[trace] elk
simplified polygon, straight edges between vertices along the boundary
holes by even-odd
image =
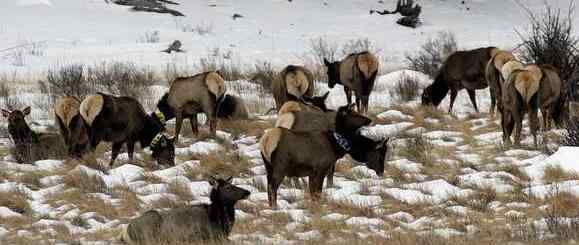
[[[343,84],[348,104],[352,103],[352,92],[355,92],[357,111],[363,114],[367,114],[370,93],[373,89],[379,66],[378,60],[374,55],[367,51],[355,53],[349,55],[340,61],[331,62],[324,58],[324,64],[327,68],[328,84],[329,88],[333,88],[337,84]]]
[[[568,92],[567,83],[563,82],[559,76],[558,69],[550,65],[538,65],[543,74],[543,78],[541,81],[539,89],[539,100],[542,117],[542,130],[548,130],[551,126],[551,121],[555,122],[557,126],[564,126],[569,118]]]
[[[22,110],[12,110],[2,109],[2,116],[8,119],[8,131],[15,145],[13,152],[15,160],[19,163],[31,163],[38,160],[47,159],[60,159],[66,155],[66,151],[62,147],[64,144],[62,137],[58,134],[46,133],[39,133],[32,130],[28,125],[25,119],[25,117],[31,113],[31,107],[27,107]]]
[[[450,89],[451,95],[450,100],[449,113],[452,112],[452,108],[458,92],[463,89],[467,90],[470,100],[474,107],[476,112],[479,112],[476,101],[476,97],[475,90],[483,89],[488,86],[485,77],[485,69],[488,62],[497,51],[496,47],[488,47],[465,51],[456,51],[447,58],[440,69],[433,83],[424,89],[422,96],[422,105],[431,105],[438,106],[446,96]]]
[[[384,165],[387,149],[387,140],[375,141],[363,136],[358,133],[359,128],[369,124],[371,120],[353,111],[353,105],[340,107],[336,114],[335,121],[336,127],[335,131],[319,131],[299,132],[288,130],[284,128],[273,128],[266,130],[260,141],[260,151],[267,171],[268,191],[268,200],[271,207],[277,207],[277,190],[285,177],[309,177],[309,187],[311,195],[314,200],[319,199],[322,189],[324,177],[332,178],[336,161],[341,158],[347,153],[359,162],[366,162],[368,167],[374,170],[379,176],[383,175]]]
[[[314,82],[312,73],[306,68],[302,66],[292,65],[288,65],[282,70],[277,78],[273,80],[271,86],[275,101],[277,110],[279,110],[284,103],[288,101],[300,101],[305,97],[309,97],[313,96],[314,88]]]
[[[217,112],[217,118],[224,119],[249,119],[249,113],[244,101],[241,97],[232,95],[225,95],[225,96]]]
[[[496,108],[500,111],[502,106],[501,97],[501,88],[503,83],[515,69],[523,69],[523,64],[517,60],[514,55],[510,52],[502,50],[497,49],[491,52],[494,53],[491,58],[488,62],[485,68],[485,77],[488,84],[491,97],[490,115],[494,117]]]
[[[163,122],[156,113],[147,114],[141,104],[135,99],[128,97],[118,97],[101,93],[88,96],[82,101],[80,107],[80,114],[89,127],[90,143],[93,150],[101,141],[112,142],[112,154],[109,166],[113,167],[115,160],[119,154],[123,145],[126,144],[130,163],[133,163],[133,156],[135,144],[139,142],[142,148],[153,145],[153,156],[159,164],[168,165],[174,165],[174,138],[168,138],[164,132],[165,128]],[[158,142],[167,142],[164,146],[158,145],[154,145]]]
[[[534,144],[537,145],[537,139],[538,119],[537,115],[539,106],[539,90],[541,85],[541,81],[544,75],[541,69],[536,65],[527,65],[524,69],[514,70],[503,85],[502,92],[502,97],[503,109],[501,113],[501,123],[503,131],[503,139],[506,146],[511,144],[510,137],[514,128],[515,130],[514,139],[516,147],[520,145],[521,132],[523,119],[526,113],[529,113],[530,129],[533,136]]]
[[[209,71],[189,77],[176,78],[172,83],[168,93],[165,94],[157,104],[158,111],[157,116],[164,122],[173,118],[176,120],[175,133],[175,141],[178,142],[183,120],[187,117],[190,121],[192,130],[196,136],[199,132],[198,128],[197,113],[204,113],[207,117],[209,121],[210,131],[211,135],[215,137],[217,124],[217,114],[219,110],[219,106],[222,102],[226,91],[224,80],[218,72],[214,71]]]
[[[56,125],[58,125],[60,132],[67,146],[69,156],[79,157],[89,149],[89,136],[88,127],[79,112],[80,105],[81,101],[77,98],[72,96],[65,96],[58,99],[55,104],[54,110]]]
[[[236,186],[231,183],[232,178],[225,179],[215,178],[211,177],[210,183],[212,187],[210,194],[210,204],[193,205],[164,211],[151,210],[134,219],[121,231],[119,239],[127,244],[163,244],[179,242],[185,243],[192,242],[205,242],[226,240],[230,233],[235,223],[235,211],[234,207],[237,202],[248,197],[251,192]]]

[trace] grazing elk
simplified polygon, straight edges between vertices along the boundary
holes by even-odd
[[[88,127],[79,112],[80,105],[81,101],[77,98],[72,96],[65,96],[58,99],[55,104],[54,109],[56,125],[58,125],[61,134],[67,146],[69,156],[79,157],[89,149],[89,134]]]
[[[304,97],[309,97],[313,96],[314,90],[314,80],[311,71],[302,66],[292,65],[288,65],[282,70],[277,78],[273,80],[271,86],[275,101],[277,110],[279,110],[284,103],[288,101],[299,101],[304,99]]]
[[[494,117],[495,113],[495,108],[497,108],[500,112],[502,104],[501,99],[501,88],[503,83],[509,76],[514,70],[523,68],[523,64],[517,60],[514,55],[510,52],[496,49],[493,56],[488,62],[485,69],[485,74],[486,80],[488,84],[491,97],[490,115]]]
[[[276,122],[275,127],[279,127],[293,130],[294,131],[326,131],[335,129],[335,123],[336,111],[330,110],[323,112],[317,111],[297,110],[289,111],[279,115]]]
[[[120,234],[120,240],[128,244],[162,244],[198,242],[203,242],[227,240],[235,222],[235,212],[234,207],[237,202],[248,197],[251,192],[231,184],[231,177],[225,180],[213,178],[209,181],[212,187],[210,194],[210,204],[193,205],[164,211],[151,210],[132,220]]]
[[[541,81],[539,89],[539,106],[541,110],[543,122],[542,125],[543,130],[548,130],[551,126],[551,120],[553,120],[558,127],[564,126],[569,118],[568,91],[567,84],[560,79],[557,68],[550,65],[540,65],[539,67],[543,74],[543,78]]]
[[[80,105],[80,114],[89,127],[90,133],[90,142],[93,149],[102,141],[112,142],[112,153],[110,163],[111,168],[123,145],[126,144],[130,163],[133,163],[133,156],[135,143],[139,142],[142,148],[152,145],[153,156],[159,164],[168,165],[174,165],[174,138],[168,138],[164,133],[165,127],[158,115],[155,113],[148,115],[140,103],[135,99],[128,97],[118,97],[100,93],[86,97]],[[167,142],[164,146],[154,144],[158,142]]]
[[[449,113],[452,112],[452,108],[458,92],[463,89],[467,90],[470,100],[478,114],[479,111],[476,102],[476,97],[475,90],[486,88],[488,85],[485,78],[485,69],[488,62],[497,50],[494,46],[466,51],[456,51],[447,58],[440,69],[433,83],[424,89],[422,96],[422,105],[431,105],[438,106],[450,90],[451,94],[450,100]]]
[[[539,102],[539,91],[543,74],[540,68],[536,65],[526,65],[525,69],[513,71],[503,85],[502,92],[502,99],[503,107],[501,121],[503,132],[503,139],[506,146],[511,144],[510,137],[514,127],[515,131],[514,140],[516,146],[520,145],[521,132],[524,115],[528,112],[529,114],[530,130],[533,136],[534,144],[537,145],[538,114]]]
[[[217,112],[217,118],[222,119],[249,119],[249,113],[246,106],[244,101],[241,97],[232,95],[225,95],[223,100]]]
[[[268,198],[270,207],[277,207],[277,190],[285,177],[309,177],[309,186],[312,199],[318,199],[322,191],[324,176],[328,176],[328,182],[332,178],[336,161],[341,158],[347,153],[357,161],[364,162],[380,176],[383,174],[385,157],[387,150],[387,140],[376,142],[357,133],[358,129],[363,126],[368,125],[371,121],[367,118],[354,112],[353,105],[340,107],[335,116],[336,131],[321,131],[299,132],[288,130],[284,128],[272,128],[267,130],[260,140],[260,149],[267,173],[268,187]]]
[[[226,91],[224,80],[218,72],[214,71],[209,71],[189,77],[178,78],[173,81],[169,90],[160,100],[157,105],[159,111],[158,116],[163,122],[174,118],[176,119],[175,134],[175,140],[177,143],[184,118],[189,118],[192,130],[194,134],[198,134],[198,128],[197,113],[204,113],[209,120],[210,132],[215,137],[217,124],[217,113]]]
[[[367,115],[369,98],[370,94],[373,89],[379,66],[378,60],[374,55],[367,51],[355,53],[349,55],[341,61],[331,62],[324,58],[324,64],[327,68],[328,85],[331,89],[337,84],[343,84],[348,104],[352,103],[351,99],[353,90],[356,98],[356,104],[358,112]]]
[[[61,136],[57,134],[47,133],[38,133],[33,131],[28,125],[25,119],[25,117],[31,113],[31,107],[27,107],[22,110],[16,110],[10,111],[2,108],[2,116],[8,119],[8,131],[15,145],[13,153],[15,160],[19,163],[31,163],[38,160],[54,158],[59,159],[67,155],[63,147],[64,143]]]

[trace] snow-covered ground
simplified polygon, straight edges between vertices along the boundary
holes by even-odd
[[[490,118],[487,113],[490,101],[488,91],[476,91],[481,114],[475,114],[465,92],[459,93],[452,116],[448,114],[448,98],[443,101],[438,111],[425,110],[419,106],[419,98],[402,104],[390,96],[396,83],[404,74],[415,76],[422,88],[432,81],[424,74],[402,69],[404,53],[413,51],[429,37],[444,29],[454,31],[461,49],[492,45],[508,48],[516,46],[519,39],[512,30],[527,27],[524,11],[512,1],[467,0],[464,5],[457,1],[422,0],[424,25],[414,30],[395,25],[395,17],[368,15],[368,9],[394,8],[394,1],[305,1],[267,0],[185,1],[177,8],[188,17],[177,17],[130,12],[124,7],[106,4],[103,0],[8,0],[0,9],[0,50],[34,42],[39,44],[23,49],[23,64],[15,64],[15,50],[0,51],[0,72],[15,73],[31,83],[50,67],[71,63],[95,64],[105,61],[128,61],[162,71],[170,62],[194,71],[194,63],[218,49],[220,53],[231,53],[233,62],[246,66],[266,60],[278,67],[291,63],[302,63],[311,38],[323,37],[341,44],[351,39],[367,38],[373,42],[388,71],[379,77],[370,101],[375,123],[361,132],[374,138],[393,137],[383,178],[347,157],[338,161],[334,187],[325,189],[322,203],[310,203],[306,185],[285,182],[279,191],[279,210],[272,210],[267,206],[266,177],[257,142],[263,131],[235,124],[220,128],[217,140],[203,140],[184,136],[176,150],[177,166],[161,169],[151,168],[149,150],[140,151],[136,157],[143,166],[125,164],[128,155],[121,154],[115,168],[106,173],[94,168],[94,164],[59,159],[39,161],[33,164],[16,164],[9,153],[10,139],[0,137],[0,242],[25,244],[41,239],[51,243],[100,242],[107,244],[114,241],[119,229],[131,218],[152,208],[169,208],[182,205],[208,202],[209,186],[204,178],[211,170],[234,174],[234,184],[251,191],[250,198],[239,203],[236,213],[237,221],[229,240],[243,244],[300,244],[306,241],[332,243],[358,242],[376,244],[404,235],[413,241],[459,238],[488,241],[488,234],[497,234],[490,244],[503,244],[531,239],[551,239],[557,235],[551,231],[554,200],[560,193],[569,193],[579,199],[578,160],[579,149],[556,145],[561,130],[546,131],[552,156],[542,147],[532,147],[528,129],[523,130],[523,147],[519,149],[504,149],[498,118]],[[227,93],[241,94],[249,104],[257,104],[254,120],[271,127],[276,116],[259,116],[273,104],[273,100],[251,92],[257,85],[244,81],[228,81],[228,85],[236,83]],[[50,113],[35,107],[43,98],[39,91],[28,87],[14,96],[34,107],[29,122],[35,130],[50,130]],[[332,109],[346,103],[342,88],[338,86],[330,91],[328,103]],[[159,52],[175,39],[181,40],[187,52],[169,55]],[[181,30],[195,26],[210,27],[210,33],[203,35]],[[573,212],[561,212],[558,222],[577,223]],[[159,32],[159,43],[140,42],[144,34]],[[104,146],[96,160],[99,164],[107,164],[110,151]],[[532,10],[541,9],[542,0],[523,1]],[[157,84],[153,89],[155,101],[168,87]],[[567,1],[552,1],[555,5],[567,7]],[[328,90],[324,83],[319,83],[320,93]],[[235,13],[245,16],[234,20],[230,17]],[[545,173],[557,168],[562,174]],[[22,84],[9,84],[17,88]]]

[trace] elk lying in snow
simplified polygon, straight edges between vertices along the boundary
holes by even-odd
[[[314,90],[314,82],[312,73],[307,69],[305,67],[293,65],[289,65],[282,70],[277,78],[273,81],[271,86],[275,101],[277,110],[279,111],[282,105],[288,101],[300,101],[305,97],[309,97],[313,96]]]
[[[357,133],[360,127],[368,125],[371,120],[353,111],[353,104],[338,108],[335,119],[336,131],[328,131],[295,132],[284,128],[274,128],[266,130],[260,141],[260,149],[267,173],[268,187],[268,199],[271,207],[277,207],[277,190],[285,177],[309,177],[309,187],[312,198],[319,199],[322,189],[325,174],[330,180],[333,175],[335,163],[347,153],[357,161],[364,162],[379,175],[383,174],[384,164],[387,148],[387,140],[376,142]]]
[[[219,109],[217,112],[217,118],[224,119],[249,119],[249,113],[246,106],[244,101],[241,97],[232,95],[225,95],[225,96],[219,107]]]
[[[438,106],[446,96],[450,90],[451,94],[450,101],[449,112],[451,112],[456,97],[459,91],[463,89],[467,90],[470,99],[476,111],[479,112],[476,101],[476,97],[475,90],[486,88],[488,85],[485,78],[485,69],[488,62],[498,49],[494,47],[488,47],[465,51],[457,51],[452,54],[445,60],[436,77],[433,83],[424,89],[422,96],[422,105],[431,105]]]
[[[543,130],[548,130],[551,126],[551,119],[555,122],[557,126],[565,126],[565,125],[569,118],[568,91],[567,84],[560,79],[557,69],[550,65],[540,65],[539,67],[543,74],[543,78],[541,81],[539,89],[539,100],[543,121],[542,126]]]
[[[163,132],[165,128],[156,114],[147,115],[141,104],[135,99],[128,97],[117,97],[100,93],[85,98],[80,105],[80,114],[89,127],[91,147],[95,148],[101,141],[112,142],[112,153],[110,163],[111,168],[123,145],[127,144],[127,150],[130,162],[133,163],[134,144],[138,141],[143,148],[149,146],[153,143],[162,142],[167,142],[164,147],[160,145],[152,147],[153,152],[153,156],[159,164],[174,165],[174,140],[168,138]]]
[[[38,160],[54,158],[59,159],[67,155],[65,151],[64,151],[62,138],[59,134],[43,133],[38,133],[33,131],[28,125],[25,119],[25,117],[31,113],[31,107],[27,107],[21,111],[22,110],[16,110],[10,111],[2,108],[2,116],[8,119],[8,131],[15,145],[15,148],[13,154],[16,161],[20,163],[30,163]]]
[[[69,156],[80,157],[89,147],[89,138],[87,126],[79,112],[80,104],[80,100],[72,96],[65,96],[58,99],[55,104],[54,109],[56,125],[58,125],[61,134],[67,146]]]
[[[510,145],[511,143],[510,137],[515,127],[515,133],[514,137],[515,145],[520,145],[520,139],[521,135],[522,123],[524,115],[529,112],[530,130],[533,136],[534,144],[537,145],[538,114],[539,102],[539,94],[540,84],[543,77],[543,73],[537,65],[528,65],[522,70],[515,70],[504,83],[502,89],[502,100],[503,106],[501,121],[503,132],[503,139],[505,144]]]
[[[176,119],[175,134],[175,139],[177,143],[184,118],[189,118],[192,130],[194,134],[198,134],[198,128],[197,113],[205,113],[209,121],[210,131],[214,137],[216,133],[218,108],[224,97],[226,90],[223,77],[217,72],[211,71],[202,73],[189,77],[178,78],[173,81],[169,90],[160,100],[157,105],[159,112],[159,116],[163,122],[174,118]]]
[[[349,55],[341,61],[331,62],[324,58],[324,64],[327,68],[328,81],[328,85],[331,89],[337,84],[343,84],[345,93],[346,93],[347,103],[351,104],[352,90],[356,97],[356,103],[358,111],[363,114],[367,114],[369,98],[370,94],[373,89],[379,66],[378,59],[372,54],[366,51]]]
[[[491,51],[492,57],[488,62],[485,69],[485,77],[489,87],[491,98],[490,114],[494,117],[495,111],[495,107],[500,111],[502,110],[501,93],[502,85],[512,72],[517,69],[523,69],[523,64],[517,60],[512,53],[504,50],[495,49]]]
[[[211,204],[196,205],[178,208],[166,211],[160,211],[152,210],[145,213],[139,217],[132,220],[126,228],[120,233],[120,240],[128,244],[157,244],[199,242],[226,240],[230,233],[235,222],[235,212],[234,207],[237,201],[247,198],[251,194],[247,190],[234,186],[231,182],[231,178],[226,180],[213,178],[210,181],[212,188],[210,195]]]

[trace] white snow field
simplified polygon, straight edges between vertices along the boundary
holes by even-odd
[[[561,130],[554,129],[540,135],[547,144],[534,148],[527,127],[523,131],[523,147],[510,149],[503,146],[499,119],[488,116],[490,100],[487,89],[476,91],[481,114],[476,114],[464,91],[459,93],[452,115],[448,113],[448,98],[435,110],[420,107],[420,96],[404,104],[391,97],[397,82],[405,75],[414,76],[422,89],[432,81],[426,74],[405,69],[404,56],[441,31],[453,31],[462,50],[491,45],[509,49],[518,45],[519,39],[513,29],[525,30],[528,23],[523,10],[514,1],[467,0],[422,0],[424,24],[414,30],[394,24],[397,17],[368,15],[370,9],[393,9],[396,1],[336,0],[264,0],[184,1],[176,8],[187,17],[131,12],[126,7],[108,4],[103,0],[4,0],[0,12],[0,78],[17,76],[16,82],[0,79],[15,92],[10,96],[33,108],[28,122],[35,131],[54,131],[52,112],[38,107],[46,98],[36,84],[49,68],[78,63],[90,65],[106,62],[131,62],[160,73],[171,63],[192,74],[198,72],[198,61],[217,52],[242,67],[251,67],[257,62],[270,61],[278,70],[287,64],[311,62],[309,44],[312,39],[322,37],[341,45],[351,40],[368,38],[381,58],[382,71],[370,100],[372,126],[362,129],[362,134],[378,139],[391,137],[384,176],[380,177],[364,165],[346,157],[338,161],[333,188],[324,188],[322,201],[312,203],[306,183],[285,181],[279,191],[278,210],[272,210],[267,203],[267,180],[258,142],[265,129],[274,125],[275,115],[261,115],[274,104],[271,95],[257,93],[258,85],[244,80],[227,82],[228,93],[241,95],[251,107],[252,120],[221,123],[216,139],[205,138],[206,127],[198,138],[184,132],[176,149],[176,167],[153,166],[149,149],[138,149],[135,164],[127,164],[127,153],[120,154],[114,169],[102,171],[110,156],[110,146],[102,143],[95,155],[83,160],[51,159],[18,165],[9,151],[13,144],[6,134],[6,120],[0,118],[0,244],[118,244],[117,235],[130,219],[151,209],[164,209],[209,202],[210,187],[205,178],[211,174],[234,176],[233,183],[251,192],[250,198],[237,203],[236,222],[229,239],[233,244],[467,244],[539,244],[549,242],[574,242],[578,238],[579,206],[579,148],[558,146]],[[336,108],[346,103],[342,86],[330,90],[329,107]],[[146,104],[148,110],[168,88],[161,75],[159,83],[151,88],[154,96]],[[159,52],[176,39],[180,39],[186,52],[170,54]],[[542,0],[527,0],[523,3],[535,12],[542,9]],[[143,42],[147,35],[158,35],[158,42]],[[550,1],[553,5],[566,8],[569,1]],[[318,81],[318,94],[328,90],[325,83]],[[183,29],[207,29],[204,34]],[[579,17],[573,16],[575,26],[579,25]],[[235,12],[244,17],[233,20]],[[0,99],[0,108],[7,106]]]

